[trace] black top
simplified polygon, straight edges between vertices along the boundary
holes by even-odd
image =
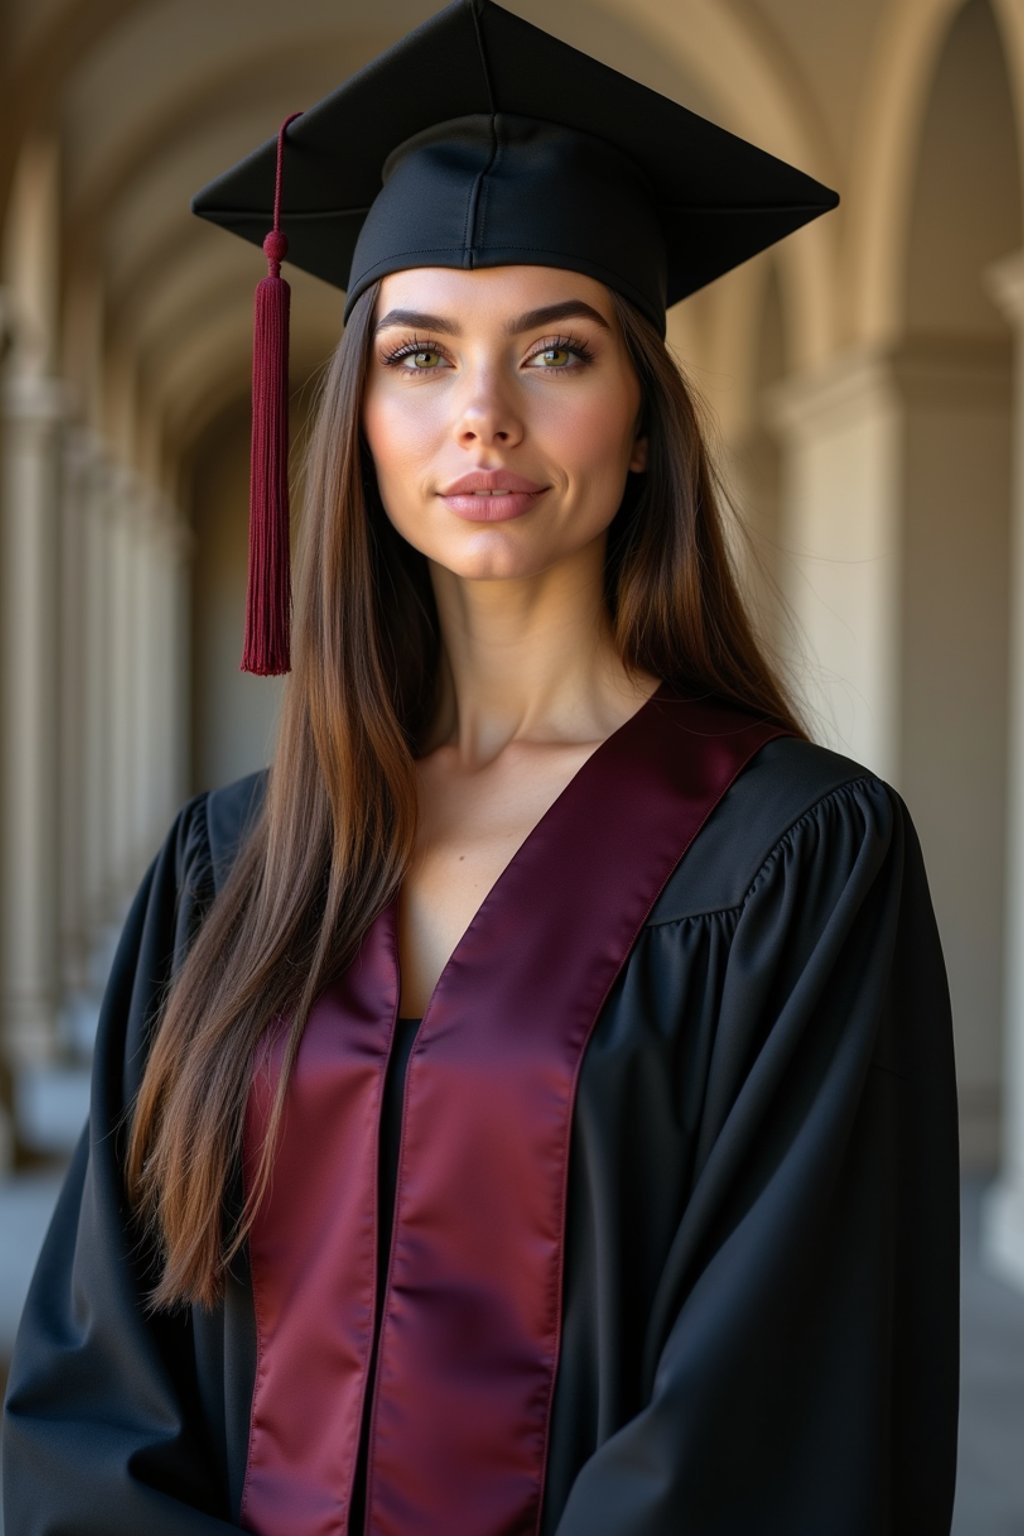
[[[381,1110],[379,1154],[379,1242],[377,1258],[377,1285],[372,1349],[363,1412],[360,1446],[356,1467],[348,1529],[352,1536],[361,1532],[364,1519],[366,1464],[370,1410],[372,1405],[378,1340],[392,1229],[401,1128],[403,1093],[407,1066],[420,1018],[399,1018],[396,1022],[394,1039],[385,1077]]]
[[[396,1022],[395,1036],[385,1078],[381,1115],[379,1156],[380,1164],[380,1238],[378,1252],[378,1311],[385,1284],[392,1224],[400,1138],[403,1091],[408,1061],[421,1018],[400,1018]]]

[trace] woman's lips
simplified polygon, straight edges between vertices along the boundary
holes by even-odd
[[[480,522],[507,520],[524,514],[548,488],[513,472],[509,467],[495,467],[490,469],[476,468],[453,481],[439,493],[450,510],[465,520]]]
[[[485,494],[465,493],[441,496],[447,507],[458,516],[468,521],[483,522],[506,520],[520,516],[532,507],[543,494],[544,489],[533,492],[512,491]]]

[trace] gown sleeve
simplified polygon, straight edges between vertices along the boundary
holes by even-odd
[[[555,1536],[824,1536],[949,1536],[955,1480],[959,1344],[959,1150],[952,1029],[944,968],[916,835],[900,797],[874,778],[827,796],[791,827],[760,868],[738,914],[724,979],[689,1192],[661,1277],[645,1339],[643,1407],[599,1446],[579,1469]]]
[[[5,1406],[4,1463],[4,1527],[11,1536],[212,1536],[232,1530],[225,1488],[201,1434],[191,1316],[187,1310],[147,1317],[143,1299],[154,1279],[151,1261],[127,1219],[121,1172],[126,1141],[126,1108],[138,1084],[150,1030],[164,990],[212,891],[203,796],[185,806],[145,877],[127,918],[102,1004],[93,1072],[89,1121],[72,1161],[38,1262],[15,1345]]]

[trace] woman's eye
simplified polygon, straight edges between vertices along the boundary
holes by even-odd
[[[539,360],[546,366],[564,366],[568,364],[572,355],[567,347],[549,347],[544,349],[539,353],[534,355],[534,360]]]
[[[439,349],[416,342],[408,342],[382,355],[381,360],[384,365],[409,374],[414,372],[425,373],[439,371],[446,359]]]
[[[587,364],[592,360],[593,354],[586,343],[565,341],[552,342],[540,349],[529,358],[529,364],[545,371],[571,371]]]
[[[411,371],[433,371],[442,360],[440,353],[431,349],[419,349],[410,353],[405,354],[403,361],[411,362]]]
[[[409,374],[438,372],[449,365],[449,358],[439,349],[411,341],[382,356],[383,364]],[[530,355],[526,361],[528,367],[554,372],[573,371],[591,361],[592,353],[585,344],[567,341],[552,342]]]

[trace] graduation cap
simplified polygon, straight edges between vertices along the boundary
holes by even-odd
[[[270,271],[257,290],[250,529],[250,578],[244,670],[286,672],[288,624],[286,422],[287,285],[279,274],[283,258],[346,291],[345,318],[365,288],[387,273],[418,266],[473,268],[515,264],[545,265],[583,272],[628,298],[665,334],[665,309],[839,203],[835,193],[802,172],[503,9],[491,0],[454,0],[317,104],[284,124],[278,135],[194,196],[191,210],[265,248]]]

